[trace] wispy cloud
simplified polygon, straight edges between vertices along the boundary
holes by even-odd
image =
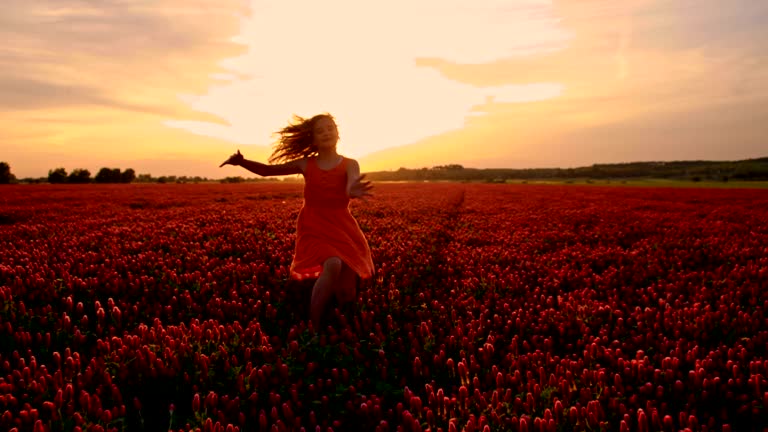
[[[155,154],[161,154],[164,147],[179,147],[194,136],[180,131],[161,135],[166,142],[158,147],[159,136],[154,132],[164,120],[171,118],[226,123],[224,119],[214,114],[192,109],[178,96],[183,93],[204,92],[213,84],[226,79],[239,79],[238,75],[224,76],[231,71],[221,64],[224,59],[242,54],[248,47],[233,40],[240,31],[241,22],[249,15],[247,0],[160,0],[146,1],[98,0],[5,0],[0,18],[0,122],[0,140],[20,150],[10,155],[16,157],[16,166],[31,166],[40,153],[70,152],[112,158],[127,157],[146,147],[138,142],[148,142],[156,147]],[[126,129],[134,134],[126,146],[126,141]]]
[[[621,80],[626,79],[630,71],[630,62],[628,50],[631,44],[632,26],[632,22],[630,17],[626,26],[622,31],[619,40],[615,58],[617,66],[616,77]]]
[[[429,68],[420,67],[419,58],[445,58],[466,63],[483,64],[501,58],[530,55],[535,52],[551,52],[568,46],[571,35],[559,26],[550,2],[542,0],[468,2],[456,0],[392,1],[381,3],[336,0],[328,2],[287,2],[255,1],[253,14],[240,39],[252,47],[248,54],[226,63],[232,69],[252,73],[253,79],[220,86],[205,95],[191,95],[188,99],[196,109],[217,113],[230,122],[227,126],[185,121],[171,121],[170,125],[233,141],[270,143],[272,132],[283,125],[293,114],[310,115],[325,111],[331,111],[341,121],[342,147],[347,154],[357,155],[411,142],[446,131],[463,127],[467,117],[473,115],[473,107],[490,98],[497,101],[532,100],[555,97],[563,90],[559,84],[542,79],[526,83],[476,84],[458,82]]]
[[[740,0],[726,4],[709,0],[670,2],[643,0],[616,2],[606,0],[572,1],[561,0],[555,4],[557,13],[562,16],[563,24],[576,35],[571,43],[565,50],[522,57],[508,57],[485,63],[468,63],[446,58],[419,59],[421,65],[435,68],[444,76],[459,82],[480,86],[529,83],[539,81],[565,83],[564,97],[573,97],[577,103],[585,95],[595,98],[597,102],[606,97],[619,97],[636,102],[645,93],[642,103],[657,104],[662,93],[672,99],[689,96],[697,103],[706,103],[727,95],[733,87],[753,90],[752,95],[764,98],[766,88],[759,83],[766,71],[768,28],[762,24],[768,17],[768,5]],[[701,26],[709,26],[710,31],[703,32]]]
[[[450,133],[394,151],[371,155],[365,162],[375,166],[420,166],[414,159],[439,142],[450,143],[430,163],[447,163],[459,160],[480,165],[510,166],[573,165],[643,159],[698,158],[720,159],[765,156],[765,120],[768,116],[768,43],[768,3],[743,0],[724,2],[713,0],[692,1],[630,0],[619,2],[609,0],[555,1],[553,13],[561,18],[563,27],[574,35],[566,49],[523,56],[510,56],[483,63],[464,62],[448,57],[423,57],[418,65],[435,70],[450,80],[479,87],[540,82],[561,82],[564,90],[559,98],[524,104],[490,100],[477,106],[468,128],[460,133]]]

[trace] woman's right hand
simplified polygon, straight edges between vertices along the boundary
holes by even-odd
[[[241,164],[244,160],[244,157],[240,152],[238,148],[238,152],[230,156],[227,160],[223,162],[220,166],[221,167],[228,164],[237,166]]]
[[[364,198],[372,195],[370,191],[371,191],[373,187],[370,181],[363,181],[367,175],[363,174],[358,177],[351,185],[348,193],[351,198]]]

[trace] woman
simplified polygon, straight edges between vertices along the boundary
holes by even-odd
[[[319,330],[322,316],[332,296],[341,304],[355,300],[358,280],[370,278],[373,273],[373,264],[368,243],[348,207],[350,199],[368,197],[372,188],[370,181],[363,181],[358,162],[337,153],[338,131],[334,118],[328,113],[305,119],[295,115],[295,121],[279,131],[280,138],[267,164],[246,160],[239,151],[223,163],[242,167],[260,176],[281,176],[301,173],[305,177],[304,203],[297,220],[297,238],[291,270],[291,277],[298,280],[317,277],[312,290],[310,312],[310,319],[315,330]]]

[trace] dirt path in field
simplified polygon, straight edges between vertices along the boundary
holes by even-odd
[[[442,211],[444,215],[440,224],[436,225],[433,232],[432,241],[426,245],[429,256],[426,265],[426,272],[421,275],[423,287],[430,287],[433,289],[437,287],[442,287],[442,280],[444,276],[442,269],[446,267],[448,263],[447,254],[449,245],[454,241],[455,233],[458,223],[463,211],[466,197],[466,189],[463,187],[448,198],[448,202]]]

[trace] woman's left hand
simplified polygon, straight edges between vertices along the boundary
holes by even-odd
[[[241,164],[244,160],[244,156],[240,153],[239,148],[236,153],[230,156],[227,160],[223,162],[220,166],[221,167],[228,164],[237,166]]]
[[[372,196],[371,191],[373,187],[370,181],[363,181],[365,178],[365,173],[356,179],[352,184],[349,189],[349,196],[352,198],[363,198],[367,196]]]

